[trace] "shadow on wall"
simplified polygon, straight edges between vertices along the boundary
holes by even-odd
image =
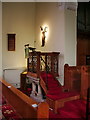
[[[20,75],[24,70],[25,72],[25,68],[21,67],[23,68],[16,68],[4,69],[3,72],[3,79],[7,81],[9,83],[13,85],[14,87],[19,88],[20,88]]]
[[[63,84],[64,86],[64,54],[60,54],[59,57],[59,76],[58,80],[62,86]]]

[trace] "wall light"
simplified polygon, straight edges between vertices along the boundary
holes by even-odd
[[[44,27],[44,29],[41,25],[40,28],[42,32],[42,43],[41,47],[45,46],[45,44],[46,34],[45,34],[47,31],[47,27]]]

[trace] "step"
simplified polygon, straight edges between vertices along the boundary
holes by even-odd
[[[54,100],[65,99],[71,98],[69,97],[75,98],[75,96],[78,97],[81,95],[77,92],[60,92],[60,94],[47,94],[47,97]]]
[[[60,108],[57,110],[58,114],[63,114],[61,115],[65,114],[64,115],[69,114],[69,113],[73,115],[73,118],[75,114],[76,116],[84,118],[85,116],[86,110],[86,106],[83,101],[84,100],[71,100],[73,101],[69,101],[65,103],[63,108]],[[66,111],[66,114],[65,113]],[[75,116],[75,118],[76,118],[76,117]]]

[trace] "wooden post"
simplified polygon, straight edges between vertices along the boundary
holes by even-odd
[[[46,120],[50,119],[49,118],[49,105],[45,102],[41,102],[38,106],[37,110],[38,108],[37,112],[37,116],[38,120],[42,118]]]
[[[40,75],[40,57],[41,53],[39,51],[37,54],[37,76],[39,79]]]

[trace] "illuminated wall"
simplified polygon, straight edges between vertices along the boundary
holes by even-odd
[[[1,4],[4,6],[2,6],[3,12],[3,69],[6,68],[22,67],[26,66],[26,60],[24,56],[24,45],[28,43],[33,47],[34,45],[35,29],[35,3],[27,3],[19,2],[21,3],[17,2],[16,3],[10,2],[11,3],[7,2],[9,3],[5,3]],[[8,51],[7,48],[7,34],[9,33],[15,33],[16,35],[16,50],[14,51]]]
[[[56,2],[40,2],[34,3],[3,3],[3,7],[2,5],[3,11],[3,70],[4,68],[21,67],[26,66],[26,61],[24,57],[24,45],[28,43],[30,44],[30,46],[38,48],[36,49],[42,51],[60,52],[60,53],[59,60],[60,58],[59,65],[59,75],[60,75],[59,79],[62,84],[63,84],[64,72],[64,64],[67,63],[70,65],[75,65],[76,63],[76,15],[75,11],[66,10],[62,9],[59,8]],[[16,35],[16,50],[11,52],[9,51],[7,51],[7,33],[15,33]],[[48,27],[47,37],[46,39],[45,46],[43,47],[41,47],[41,42],[42,42],[40,26],[44,27],[44,26]]]
[[[77,48],[76,43],[77,37],[76,32],[77,20],[76,13],[77,12],[68,10],[66,11],[65,12],[65,55],[64,53],[65,58],[64,56],[65,60],[64,58],[65,63],[68,63],[70,65],[76,65],[76,46]]]
[[[75,65],[76,63],[76,15],[75,11],[66,10],[62,9],[59,8],[56,2],[51,2],[53,3],[37,3],[36,8],[36,38],[35,47],[39,50],[43,51],[60,52],[59,60],[60,58],[59,65],[59,80],[63,85],[64,73],[64,64],[67,63],[70,65]],[[40,33],[41,35],[40,26],[44,26],[44,25],[48,26],[49,31],[48,33],[48,37],[47,39],[44,47],[41,47],[41,40]]]

